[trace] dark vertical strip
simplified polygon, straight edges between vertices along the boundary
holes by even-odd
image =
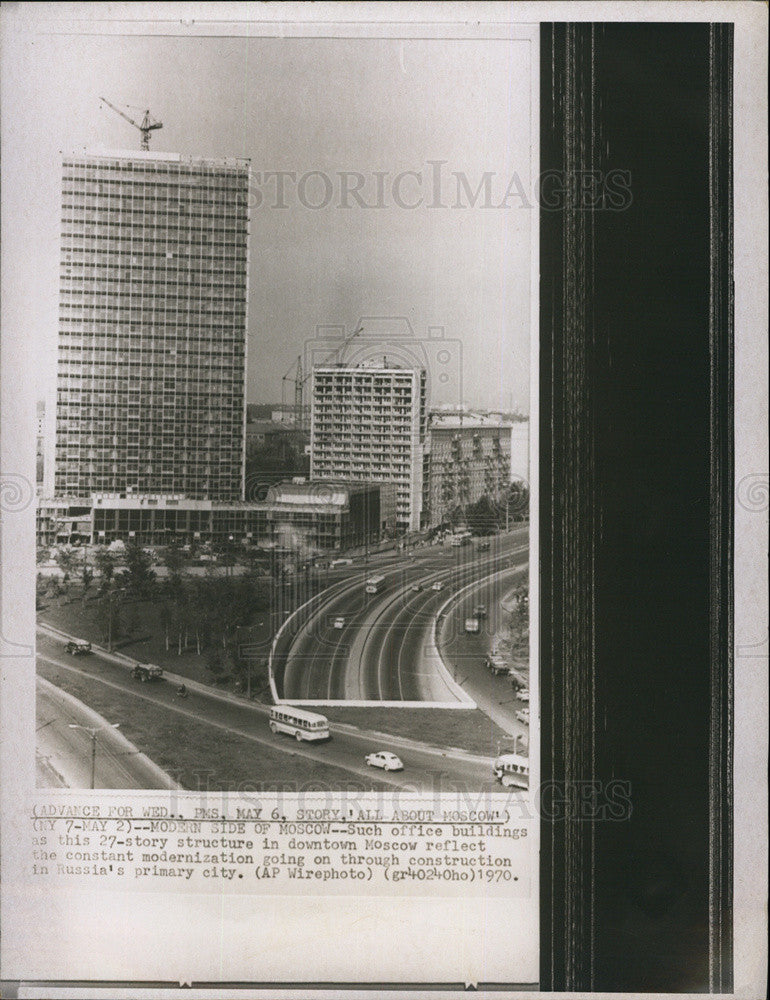
[[[543,25],[541,29],[541,653],[542,729],[541,988],[546,990],[705,991],[731,988],[731,882],[732,402],[731,27],[648,24]],[[585,199],[579,192],[602,190],[619,170],[629,178],[631,199]],[[621,816],[605,807],[613,781],[630,789],[631,810]],[[575,808],[591,781],[597,790],[590,815]]]
[[[711,605],[710,660],[711,666],[710,839],[710,991],[725,993],[733,989],[732,939],[733,821],[733,520],[734,442],[733,438],[734,330],[732,155],[732,113],[733,25],[715,24],[710,26],[709,47],[709,170],[711,275],[710,280],[710,318],[711,382],[710,405],[711,450],[711,557],[710,561]]]
[[[544,948],[541,989],[591,989],[594,924],[593,889],[594,823],[566,813],[565,790],[575,790],[591,780],[594,769],[594,554],[596,545],[595,418],[592,395],[594,214],[581,210],[579,178],[595,167],[596,133],[593,101],[593,25],[543,25],[541,173],[541,337],[542,367],[541,492],[550,531],[544,532],[541,554],[541,598],[543,610],[543,808],[544,898],[541,919]]]

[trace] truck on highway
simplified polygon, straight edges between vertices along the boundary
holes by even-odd
[[[150,681],[162,679],[163,671],[161,667],[153,664],[147,663],[144,664],[138,663],[133,667],[132,676],[143,683]]]
[[[385,583],[385,576],[381,574],[377,574],[367,579],[365,585],[365,592],[369,595],[375,595],[381,592]]]
[[[510,668],[504,657],[498,653],[489,653],[486,658],[485,663],[487,667],[493,675],[510,674]]]
[[[76,656],[90,654],[92,650],[92,647],[90,642],[80,639],[72,639],[66,643],[65,650],[68,654]]]

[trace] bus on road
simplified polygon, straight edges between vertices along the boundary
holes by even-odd
[[[269,721],[269,727],[273,733],[282,732],[294,736],[297,741],[315,741],[329,739],[330,735],[329,724],[327,718],[319,714],[286,705],[279,705],[271,709]]]
[[[379,575],[375,575],[367,579],[365,585],[365,592],[369,595],[376,595],[382,590],[385,582],[385,576],[381,574]]]

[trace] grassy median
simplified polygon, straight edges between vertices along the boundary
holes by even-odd
[[[317,710],[323,714],[333,723],[337,722],[352,725],[375,735],[380,732],[386,740],[387,735],[399,736],[443,748],[455,748],[474,754],[488,757],[497,755],[501,741],[506,741],[505,746],[510,745],[510,738],[488,716],[478,709],[462,709],[379,707],[357,707],[319,706]]]

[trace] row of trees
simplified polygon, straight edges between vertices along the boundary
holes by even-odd
[[[505,495],[500,499],[484,494],[477,501],[466,506],[456,513],[464,519],[470,531],[477,535],[487,535],[526,519],[529,515],[529,489],[526,483],[511,483]]]
[[[159,579],[154,571],[152,556],[134,540],[127,544],[119,566],[114,555],[105,549],[94,550],[92,565],[78,559],[77,550],[61,548],[55,558],[62,572],[62,577],[38,578],[38,596],[66,596],[71,584],[78,578],[84,605],[88,603],[90,619],[108,648],[112,649],[117,641],[144,628],[162,634],[167,651],[180,655],[191,650],[205,656],[208,669],[216,676],[228,673],[251,680],[254,659],[242,655],[244,632],[271,611],[271,585],[255,575],[187,577],[184,572],[187,555],[177,546],[171,545],[161,556],[168,572],[165,579]]]

